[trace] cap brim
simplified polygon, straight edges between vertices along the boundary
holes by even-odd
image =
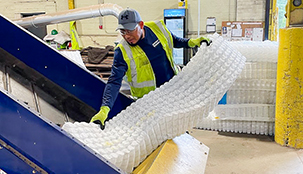
[[[123,29],[130,30],[134,30],[137,24],[138,23],[129,23],[125,24],[119,24],[116,30]]]

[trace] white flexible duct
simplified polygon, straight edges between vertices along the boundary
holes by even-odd
[[[54,24],[72,21],[74,20],[78,20],[92,18],[103,16],[112,15],[118,18],[119,13],[123,10],[123,8],[115,4],[107,3],[106,4],[102,4],[79,8],[65,11],[51,14],[40,15],[36,16],[28,17],[16,20],[14,22],[23,27],[30,27],[32,26],[37,28],[39,25],[43,25]]]

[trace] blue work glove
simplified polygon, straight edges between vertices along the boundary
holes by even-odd
[[[92,122],[96,124],[99,124],[101,129],[104,130],[105,126],[105,120],[107,119],[109,111],[110,111],[110,108],[107,106],[101,106],[100,110],[97,114],[93,116],[90,122]]]
[[[192,48],[196,46],[200,47],[203,41],[204,42],[207,44],[208,47],[212,42],[209,38],[205,37],[200,37],[195,39],[190,39],[188,42],[188,46]]]

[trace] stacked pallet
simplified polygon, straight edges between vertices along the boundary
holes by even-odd
[[[89,70],[101,78],[107,81],[111,73],[111,70],[113,62],[114,55],[114,51],[107,51],[107,53],[103,56],[101,60],[97,62],[92,62],[91,59],[89,52],[91,50],[87,49],[83,49],[81,52],[81,56],[84,63],[87,69]]]

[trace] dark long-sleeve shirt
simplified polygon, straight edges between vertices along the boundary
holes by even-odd
[[[144,27],[145,33],[145,37],[139,40],[136,45],[140,46],[140,48],[144,51],[148,58],[150,62],[155,75],[156,83],[157,88],[168,81],[174,76],[174,72],[172,68],[164,50],[161,43],[154,47],[153,43],[158,40],[158,39],[151,29],[145,26]],[[127,64],[123,58],[122,53],[119,47],[116,47],[114,54],[114,60],[112,68],[111,75],[109,78],[103,94],[102,106],[109,106],[111,109],[116,99],[120,89],[122,80],[128,68]],[[184,38],[180,38],[172,34],[174,48],[189,48],[188,43],[188,39]]]

